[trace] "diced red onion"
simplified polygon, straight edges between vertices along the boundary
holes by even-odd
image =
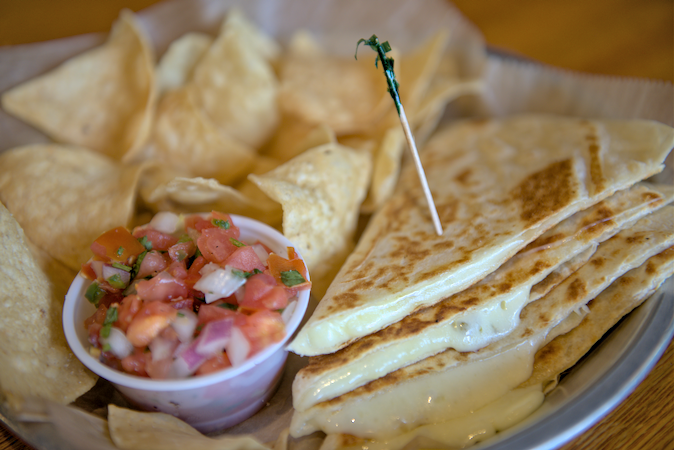
[[[184,378],[193,374],[207,358],[196,352],[196,347],[198,344],[198,339],[194,341],[181,352],[173,362],[168,375],[169,378]]]
[[[180,309],[175,319],[171,325],[178,335],[181,342],[191,342],[198,323],[198,317],[192,310],[186,309]]]
[[[126,337],[124,332],[116,327],[111,327],[108,338],[100,338],[100,342],[104,345],[107,344],[110,346],[110,350],[117,358],[122,359],[130,355],[134,350],[133,346]]]
[[[263,245],[259,244],[255,244],[251,246],[254,251],[260,259],[263,264],[267,266],[267,260],[269,256],[268,252],[267,251]]]
[[[236,327],[232,327],[230,340],[227,344],[225,349],[228,357],[233,366],[236,367],[242,364],[246,359],[251,347],[249,342],[241,330]]]
[[[210,303],[219,299],[231,296],[240,287],[245,284],[246,279],[233,274],[231,266],[227,266],[223,269],[219,268],[202,277],[194,286],[194,288],[204,293],[206,303]],[[207,267],[208,265],[201,269],[203,270]]]
[[[179,216],[174,213],[170,212],[158,212],[152,219],[149,224],[152,228],[163,233],[172,234],[176,232],[179,222]]]
[[[199,336],[196,348],[196,352],[203,356],[209,358],[221,353],[229,342],[234,321],[233,317],[223,319],[207,323]]]
[[[119,275],[120,279],[124,284],[126,286],[128,286],[130,279],[130,273],[124,270],[113,267],[109,265],[105,264],[102,268],[102,277],[106,280],[115,275]]]

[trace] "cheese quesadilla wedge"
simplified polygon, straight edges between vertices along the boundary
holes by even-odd
[[[429,307],[419,310],[401,320],[334,353],[310,358],[309,365],[299,371],[293,383],[293,402],[295,409],[302,411],[315,404],[336,397],[403,367],[450,348],[463,352],[477,350],[507,334],[517,325],[521,309],[527,304],[537,299],[581,266],[592,256],[598,243],[604,241],[649,213],[662,207],[674,200],[674,189],[670,186],[652,186],[646,183],[640,183],[566,219],[548,231],[480,282]],[[532,295],[533,287],[544,284]]]
[[[472,285],[493,271],[545,231],[570,215],[662,170],[664,160],[674,144],[674,129],[651,121],[591,120],[535,115],[525,115],[490,121],[464,121],[436,134],[425,147],[421,156],[444,230],[443,236],[436,236],[414,165],[408,164],[403,170],[395,193],[373,217],[354,251],[347,260],[309,320],[289,346],[295,353],[311,356],[334,352],[356,339],[375,332],[401,319],[418,308],[430,305]]]
[[[419,426],[460,416],[467,412],[484,406],[515,388],[530,377],[535,352],[554,337],[552,330],[560,334],[568,331],[555,327],[574,311],[579,311],[616,279],[628,271],[641,265],[651,257],[674,245],[674,207],[668,206],[642,219],[629,229],[621,232],[601,244],[589,262],[557,286],[546,296],[526,306],[520,314],[520,322],[513,332],[477,351],[464,353],[451,349],[398,370],[341,396],[294,413],[291,425],[291,434],[296,437],[321,430],[329,434],[335,432],[346,433],[365,438],[388,438],[407,432]]]
[[[540,387],[546,392],[554,387],[559,374],[573,365],[619,320],[653,294],[674,272],[674,246],[652,257],[645,263],[621,276],[587,305],[589,312],[583,316],[573,313],[551,332],[552,336],[569,322],[581,321],[568,332],[557,336],[539,350],[534,357],[533,372],[530,378],[517,388],[494,402],[464,417],[423,426],[391,439],[373,440],[342,434],[329,434],[324,441],[321,450],[351,449],[392,450],[412,448],[431,448],[443,446],[462,448],[484,440],[520,421],[535,409],[541,400]]]

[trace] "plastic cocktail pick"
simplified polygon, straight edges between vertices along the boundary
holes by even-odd
[[[420,160],[414,139],[399,96],[398,91],[399,85],[395,78],[395,74],[393,68],[394,64],[394,60],[385,54],[392,50],[387,40],[381,44],[376,35],[372,35],[369,39],[360,39],[357,44],[355,56],[357,60],[357,51],[360,44],[364,43],[377,52],[378,56],[375,60],[375,67],[381,60],[383,69],[388,85],[388,91],[393,99],[406,137],[429,208],[430,212],[437,234],[442,236],[443,232],[442,226],[428,184],[423,167]]]

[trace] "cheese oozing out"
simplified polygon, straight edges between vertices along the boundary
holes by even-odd
[[[370,439],[388,439],[411,431],[421,426],[466,416],[475,410],[485,406],[510,392],[530,376],[536,350],[542,337],[537,338],[523,341],[500,353],[480,360],[454,366],[447,370],[438,370],[393,385],[372,395],[354,399],[347,399],[334,407],[319,405],[304,411],[296,411],[292,419],[290,431],[295,438],[320,430],[328,434],[343,433]]]
[[[396,370],[450,348],[463,352],[476,351],[510,332],[518,325],[520,312],[528,301],[531,287],[527,284],[504,295],[498,296],[480,308],[468,310],[458,315],[451,321],[440,322],[436,325],[425,328],[421,333],[413,338],[397,340],[364,355],[351,363],[339,367],[326,373],[315,380],[309,388],[294,393],[294,408],[301,411],[318,403],[334,398]]]

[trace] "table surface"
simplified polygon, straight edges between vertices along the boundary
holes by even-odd
[[[674,3],[670,0],[592,0],[543,1],[539,0],[454,0],[454,4],[481,30],[490,45],[526,56],[551,65],[584,72],[627,77],[644,77],[674,82]],[[653,370],[629,397],[599,423],[561,449],[663,450],[674,448],[674,344],[670,343],[664,355]],[[138,12],[157,0],[108,0],[101,2],[86,0],[70,0],[63,2],[48,0],[9,0],[0,2],[0,45],[11,45],[48,40],[90,32],[106,32],[123,6]],[[0,425],[0,450],[31,450],[21,441]]]

